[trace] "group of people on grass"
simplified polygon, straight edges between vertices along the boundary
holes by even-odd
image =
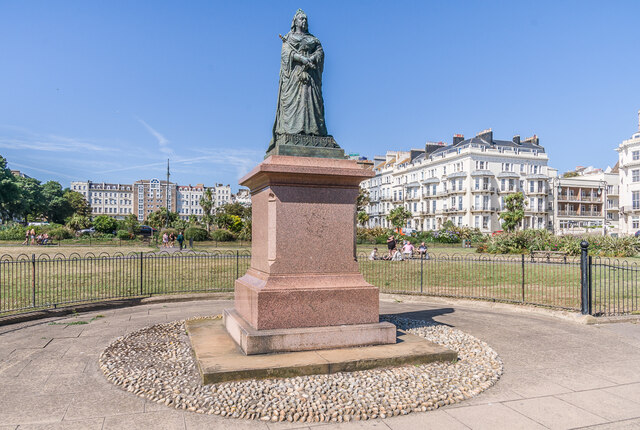
[[[413,257],[416,249],[412,243],[406,240],[404,240],[400,249],[398,249],[398,244],[394,236],[392,234],[387,240],[388,253],[380,257],[378,254],[378,250],[375,246],[369,257],[369,260],[380,260],[378,259],[393,261],[402,261]],[[428,258],[426,242],[422,242],[417,249],[418,256]]]
[[[162,248],[173,248],[175,245],[176,239],[179,244],[180,251],[183,249],[184,237],[183,232],[181,232],[176,236],[173,232],[169,233],[165,232],[162,237]]]
[[[48,234],[44,233],[36,235],[35,229],[28,229],[25,233],[25,239],[22,245],[46,245],[50,243],[50,238]]]

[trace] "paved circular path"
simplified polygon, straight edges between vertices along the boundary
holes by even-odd
[[[342,428],[411,429],[439,428],[454,429],[577,428],[593,426],[601,429],[640,428],[640,324],[627,323],[587,326],[515,309],[494,309],[482,303],[449,305],[426,299],[416,302],[381,301],[381,311],[417,319],[429,319],[458,328],[489,343],[501,355],[506,371],[497,384],[476,398],[434,411],[386,419],[337,425],[311,425],[320,428]],[[268,424],[183,412],[143,400],[108,383],[98,368],[97,359],[102,349],[117,337],[148,325],[199,315],[218,314],[232,303],[223,299],[175,303],[153,304],[36,321],[0,327],[0,429],[206,429],[266,429],[309,428],[308,424]],[[68,324],[83,320],[89,324]]]

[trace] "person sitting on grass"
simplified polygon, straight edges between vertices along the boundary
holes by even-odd
[[[373,261],[374,260],[378,260],[379,258],[377,253],[378,251],[377,247],[374,247],[370,255],[369,256],[369,260]]]
[[[403,258],[401,253],[398,249],[394,249],[393,254],[391,258],[391,261],[403,261]]]
[[[413,244],[409,241],[405,241],[404,245],[402,248],[402,255],[404,259],[407,259],[412,257],[413,256],[414,248]]]

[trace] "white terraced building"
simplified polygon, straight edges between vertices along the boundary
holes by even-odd
[[[128,215],[133,213],[133,189],[131,184],[123,184],[87,181],[72,181],[70,189],[76,191],[82,194],[88,202],[91,207],[93,216],[106,215],[110,216],[116,219],[123,219]]]
[[[618,160],[619,172],[620,230],[621,234],[634,234],[640,230],[640,110],[638,113],[638,131],[632,135],[629,139],[624,140],[616,149],[619,154],[619,162]]]
[[[483,233],[502,230],[499,214],[504,209],[504,197],[513,192],[522,191],[525,195],[527,204],[522,227],[527,228],[552,228],[549,177],[557,172],[547,166],[548,157],[537,136],[522,140],[516,135],[511,141],[493,140],[493,132],[489,128],[466,140],[462,135],[455,135],[452,144],[436,143],[427,143],[424,150],[390,151],[384,156],[374,157],[374,177],[365,181],[360,185],[370,193],[370,203],[366,209],[369,216],[368,227],[391,227],[386,217],[394,207],[402,205],[413,214],[407,224],[407,228],[421,231],[439,229],[448,219],[458,226],[478,227]]]

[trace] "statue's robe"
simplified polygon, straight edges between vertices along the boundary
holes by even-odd
[[[327,130],[324,117],[324,105],[322,95],[322,75],[324,59],[324,53],[319,40],[311,34],[296,34],[290,31],[285,37],[282,47],[280,76],[276,117],[273,129],[273,146],[279,135],[288,134],[298,134],[320,136],[327,136]],[[311,59],[316,68],[305,67],[293,58],[296,52]]]

